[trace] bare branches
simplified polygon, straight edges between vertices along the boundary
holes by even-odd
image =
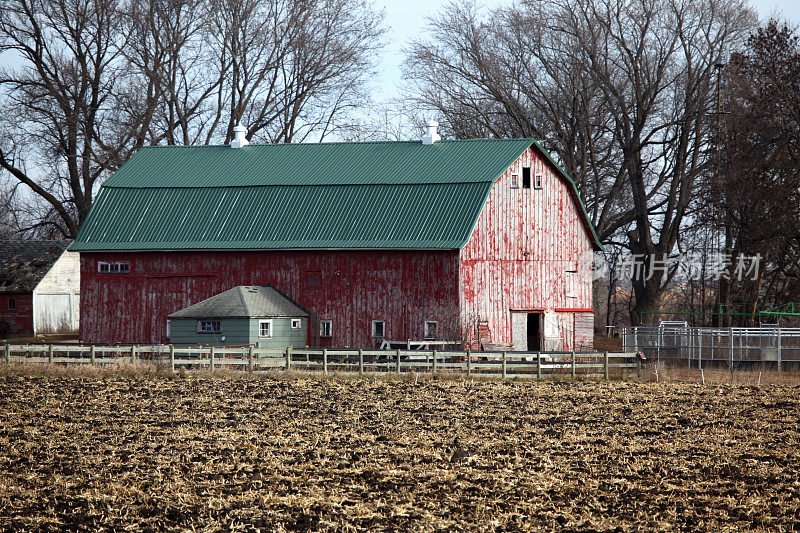
[[[248,126],[250,138],[275,142],[320,139],[350,125],[349,114],[366,99],[365,89],[383,33],[382,15],[363,0],[11,0],[5,3],[0,24],[0,52],[13,53],[20,66],[0,70],[0,107],[5,113],[1,120],[0,162],[5,172],[46,202],[60,218],[68,235],[74,237],[87,214],[100,182],[145,144],[185,144],[229,142],[233,126],[240,121]],[[11,162],[23,158],[30,173]]]
[[[711,130],[708,115],[711,106],[713,63],[724,45],[741,43],[756,19],[744,0],[630,0],[527,0],[522,4],[481,14],[475,4],[448,6],[443,14],[431,21],[434,37],[412,44],[406,66],[408,77],[414,80],[418,106],[437,111],[455,136],[538,137],[559,159],[578,184],[602,241],[625,235],[629,251],[642,255],[646,262],[673,252],[695,195],[696,183],[708,164],[707,149]],[[634,322],[638,321],[639,312],[654,305],[670,276],[664,272],[633,283],[637,295]]]

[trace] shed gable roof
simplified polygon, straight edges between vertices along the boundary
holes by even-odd
[[[249,145],[239,149],[222,146],[176,146],[143,148],[105,182],[72,248],[73,251],[216,249],[303,249],[326,248],[395,249],[457,249],[465,246],[494,181],[535,142],[531,139],[484,139],[478,140],[439,141],[429,147],[417,142],[385,142]],[[568,176],[560,172],[571,185],[578,203],[577,191]]]
[[[308,313],[288,298],[272,287],[268,286],[237,286],[172,314],[168,318],[172,319],[195,318],[229,318],[270,317],[307,317]]]
[[[71,241],[0,241],[0,293],[25,293],[32,292],[68,247]]]

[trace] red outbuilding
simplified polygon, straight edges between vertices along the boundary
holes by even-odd
[[[534,139],[439,140],[433,123],[422,142],[388,142],[248,145],[241,131],[229,146],[144,147],[105,183],[71,250],[81,252],[81,340],[94,343],[152,343],[169,341],[168,315],[236,286],[271,285],[309,311],[309,346],[374,347],[384,342],[429,339],[463,342],[474,348],[499,345],[520,350],[590,350],[594,338],[590,263],[593,251],[601,248],[574,184]]]

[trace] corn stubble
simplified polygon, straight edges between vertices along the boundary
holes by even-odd
[[[795,530],[800,519],[798,387],[702,386],[687,383],[505,382],[446,380],[359,380],[125,377],[96,377],[7,375],[0,378],[0,528],[8,530],[72,529],[203,530],[439,529],[686,530]]]

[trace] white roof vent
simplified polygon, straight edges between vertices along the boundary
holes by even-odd
[[[428,131],[426,135],[422,137],[422,145],[431,145],[437,141],[442,140],[437,131],[439,123],[431,119],[427,122],[426,126]]]
[[[234,138],[230,144],[231,148],[240,148],[249,144],[249,142],[246,138],[247,128],[246,128],[240,124],[233,128],[234,134]]]

